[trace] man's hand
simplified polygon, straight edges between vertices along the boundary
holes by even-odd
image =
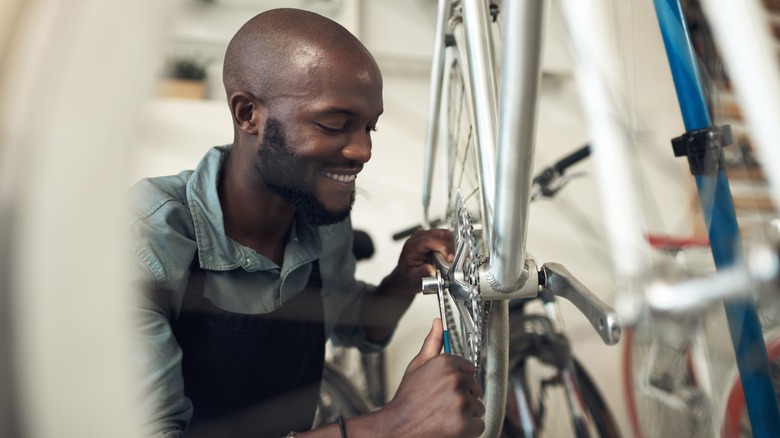
[[[407,369],[395,396],[381,412],[393,432],[393,436],[416,437],[477,437],[486,429],[482,417],[486,411],[480,399],[481,389],[474,378],[475,369],[472,363],[461,357],[447,354],[439,354],[442,346],[442,322],[436,319],[417,356],[412,360]]]
[[[433,229],[431,230],[420,230],[414,233],[405,243],[398,261],[398,265],[391,275],[396,278],[392,279],[396,287],[412,295],[421,290],[421,278],[435,275],[435,268],[431,262],[432,253],[439,253],[448,263],[454,259],[454,238],[452,233],[445,229]]]
[[[409,306],[417,292],[422,291],[422,277],[435,275],[435,269],[431,261],[432,254],[437,253],[450,263],[454,257],[453,252],[454,240],[451,232],[443,229],[416,231],[405,243],[399,258],[398,264],[391,274],[384,279],[374,293],[364,298],[361,316],[364,328],[369,339],[376,341],[385,340],[393,330],[398,321]]]

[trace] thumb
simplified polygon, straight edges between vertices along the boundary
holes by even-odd
[[[443,328],[441,319],[436,318],[429,333],[426,337],[420,351],[412,360],[406,370],[407,373],[413,371],[421,366],[429,360],[439,354],[442,348],[443,338]]]

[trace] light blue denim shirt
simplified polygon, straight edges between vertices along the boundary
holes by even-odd
[[[281,267],[253,250],[241,245],[226,235],[217,188],[222,163],[231,146],[212,147],[194,171],[185,171],[177,175],[142,180],[131,188],[132,220],[129,243],[134,259],[133,284],[140,290],[137,318],[139,340],[137,357],[142,380],[143,411],[151,423],[150,436],[180,437],[192,415],[192,405],[184,395],[181,368],[182,353],[172,333],[170,321],[177,318],[184,294],[190,267],[197,252],[199,266],[208,272],[204,294],[215,305],[230,312],[256,314],[271,312],[300,292],[306,284],[314,261],[319,260],[321,274],[326,336],[332,336],[337,343],[357,346],[363,350],[376,350],[384,345],[368,342],[357,322],[362,296],[375,288],[355,279],[355,259],[352,253],[352,227],[349,219],[331,226],[311,227],[296,219],[287,242]],[[269,360],[283,360],[269,352]]]

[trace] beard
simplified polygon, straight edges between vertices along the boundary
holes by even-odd
[[[355,199],[355,191],[351,194],[349,206],[342,211],[333,211],[324,206],[316,197],[314,179],[306,177],[308,171],[307,160],[297,156],[288,146],[284,130],[278,119],[269,116],[265,124],[262,144],[258,152],[259,162],[255,165],[255,169],[263,184],[294,207],[304,222],[312,226],[330,225],[345,220],[349,215]]]

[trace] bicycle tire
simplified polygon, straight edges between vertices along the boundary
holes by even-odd
[[[325,361],[320,392],[320,399],[313,424],[314,428],[335,422],[338,416],[350,418],[369,413],[372,409],[367,401],[351,381],[331,363]]]
[[[523,416],[508,409],[502,436],[507,438],[528,435],[563,436],[617,438],[622,436],[614,416],[600,391],[580,361],[571,355],[567,339],[561,335],[554,334],[549,320],[543,315],[528,315],[515,311],[510,317],[511,330],[510,359],[510,371],[514,384],[510,395],[516,407],[518,391],[522,391],[522,397],[527,401],[531,417],[523,420]],[[569,407],[570,421],[562,421],[560,416],[545,418],[546,403],[555,402],[555,398],[540,389],[546,380],[536,376],[532,368],[541,366],[553,377],[546,381],[558,382],[555,386],[560,386],[559,398],[578,400],[578,408],[584,411],[584,419],[578,421]],[[572,378],[572,385],[568,386],[564,385],[562,375],[567,370]]]
[[[576,377],[580,387],[580,392],[583,397],[591,417],[594,422],[596,427],[599,432],[599,436],[603,438],[612,437],[622,437],[616,421],[603,396],[593,380],[582,364],[575,358],[572,360],[576,370]]]

